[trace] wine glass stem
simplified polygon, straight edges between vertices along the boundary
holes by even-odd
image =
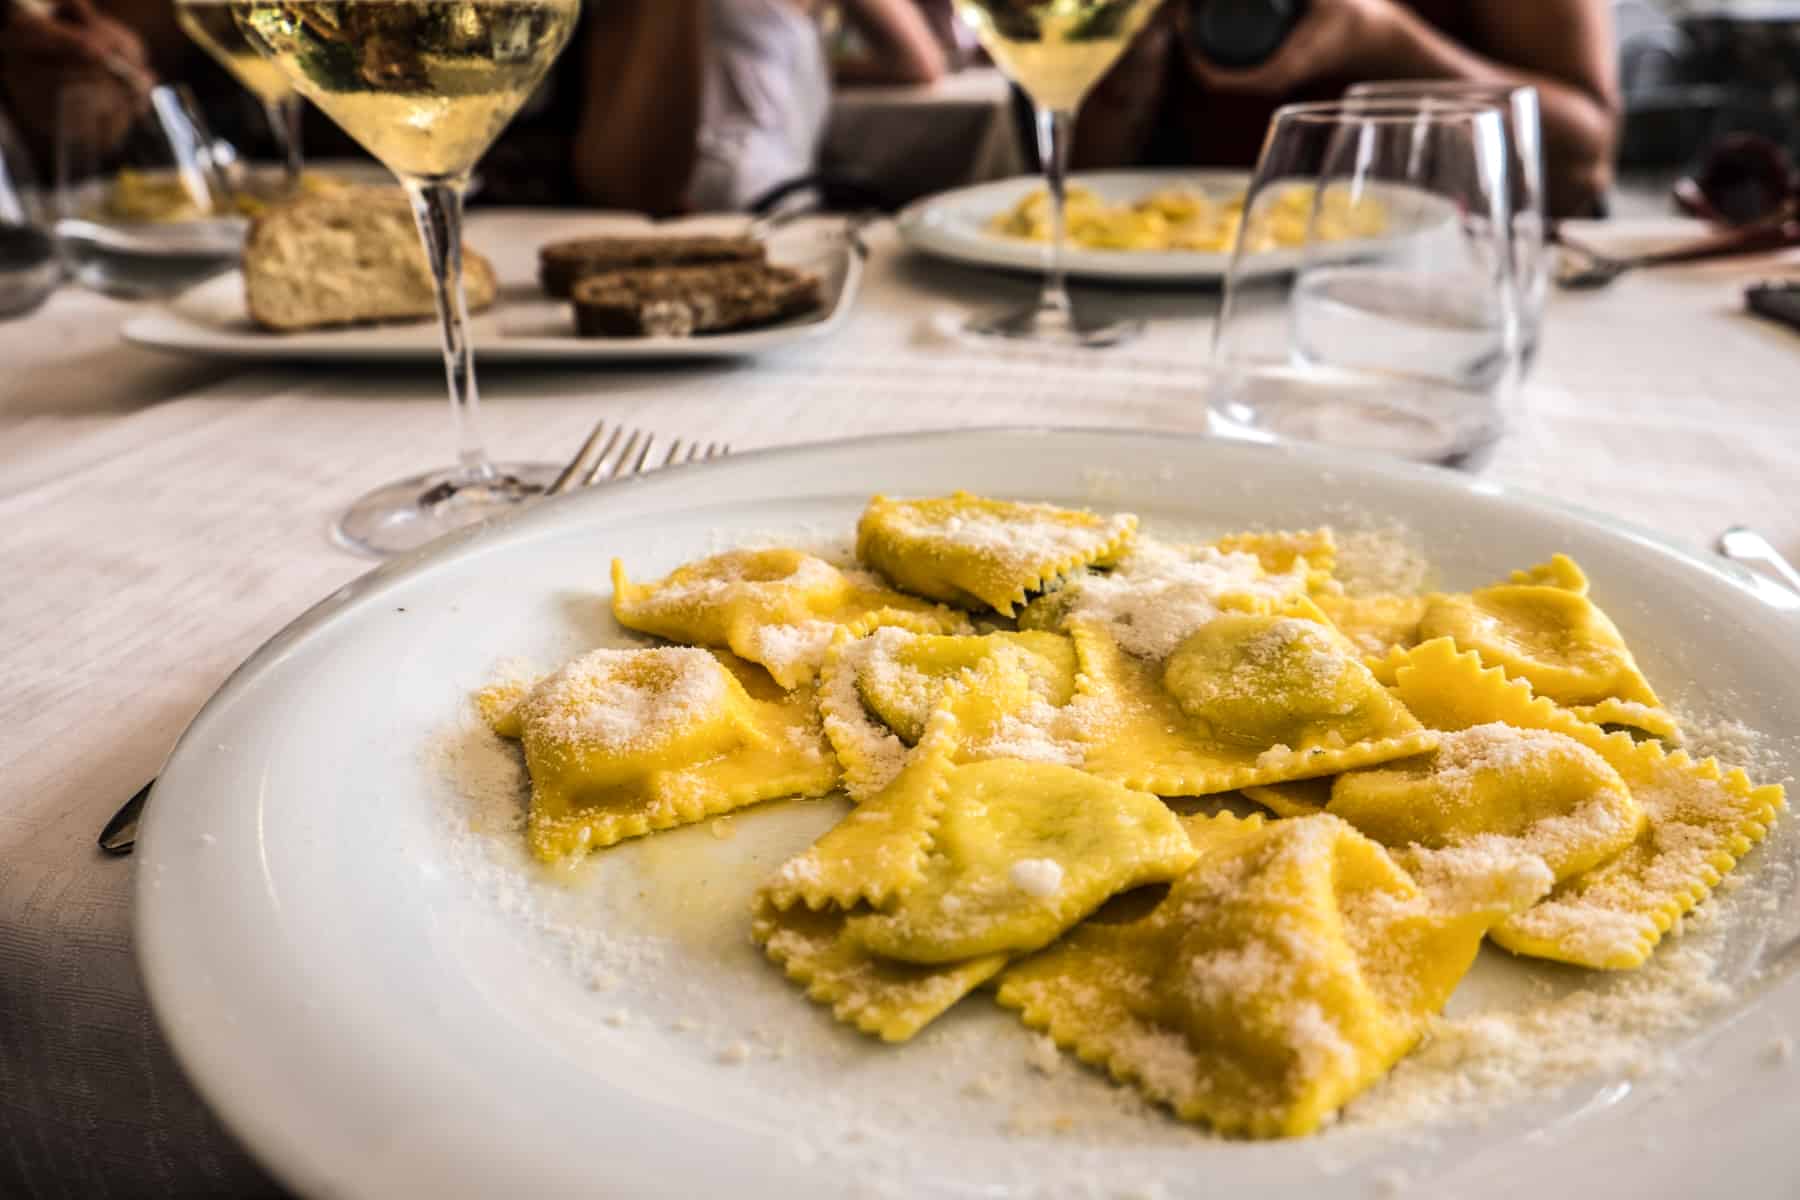
[[[266,103],[265,108],[269,123],[284,155],[286,186],[291,193],[298,188],[303,165],[301,125],[303,114],[303,101],[299,95],[291,93],[281,99]]]
[[[1039,303],[1040,308],[1067,317],[1071,307],[1067,291],[1063,260],[1066,229],[1065,187],[1073,112],[1038,106],[1035,110],[1036,135],[1046,181],[1050,215],[1049,261]]]
[[[405,181],[434,281],[436,305],[441,325],[443,355],[463,485],[483,485],[494,481],[498,474],[485,452],[479,430],[479,400],[472,349],[467,334],[467,310],[462,275],[462,205],[465,180],[450,181]]]

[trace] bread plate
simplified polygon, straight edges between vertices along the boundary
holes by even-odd
[[[1796,598],[1622,526],[1462,475],[1301,447],[1265,447],[1169,433],[1017,430],[888,437],[752,453],[588,489],[442,541],[338,591],[258,650],[195,718],[159,778],[137,854],[136,944],[152,1008],[187,1072],[227,1125],[296,1194],[326,1196],[846,1197],[1282,1197],[1793,1196],[1800,1179],[1792,1116],[1800,1102],[1800,954],[1775,952],[1796,930],[1790,897],[1800,826],[1790,815],[1742,866],[1741,904],[1771,919],[1731,925],[1712,970],[1726,997],[1693,1008],[1694,1025],[1620,1061],[1595,1061],[1582,1044],[1609,1031],[1575,1023],[1560,1050],[1578,1062],[1560,1089],[1537,1089],[1494,1111],[1460,1099],[1437,1119],[1373,1128],[1350,1120],[1308,1140],[1256,1144],[1220,1139],[1120,1099],[1101,1074],[1069,1062],[1036,1065],[1033,1039],[1013,1017],[977,996],[908,1045],[888,1048],[837,1025],[763,961],[747,937],[749,895],[772,869],[837,818],[836,801],[778,802],[738,814],[727,839],[701,825],[616,847],[566,875],[530,867],[515,829],[473,822],[435,745],[505,658],[551,661],[617,636],[606,609],[606,557],[619,554],[648,577],[730,542],[851,527],[871,492],[938,494],[957,488],[1136,512],[1160,526],[1300,528],[1353,515],[1408,524],[1451,588],[1563,550],[1580,560],[1649,674],[1685,712],[1715,702],[1767,738],[1775,778],[1798,766]],[[1487,950],[1452,1002],[1452,1013],[1485,1017],[1537,1003],[1537,978]],[[1568,970],[1558,986],[1630,986]],[[1470,1091],[1493,1081],[1470,1059]]]
[[[1049,264],[1046,244],[995,232],[988,223],[1044,184],[1040,176],[1025,176],[961,188],[919,200],[898,214],[898,230],[905,244],[921,253],[966,265],[1040,274]],[[1223,281],[1232,263],[1232,251],[1142,250],[1095,249],[1071,243],[1064,248],[1063,264],[1070,277],[1116,283],[1170,283]],[[1173,188],[1196,190],[1220,202],[1243,193],[1250,182],[1250,173],[1239,170],[1161,169],[1096,171],[1071,175],[1069,185],[1086,188],[1110,204],[1130,203],[1156,191]],[[1395,230],[1381,238],[1344,241],[1331,245],[1331,257],[1354,258],[1399,238],[1424,232],[1454,217],[1451,206],[1422,193],[1408,192],[1409,227]],[[1255,275],[1289,273],[1303,264],[1304,249],[1283,247],[1254,255],[1249,270]]]
[[[465,241],[494,262],[499,284],[497,301],[489,310],[471,315],[471,330],[478,360],[484,363],[593,363],[741,357],[831,333],[849,313],[860,284],[863,263],[832,222],[788,228],[770,240],[770,260],[818,274],[825,304],[814,312],[759,328],[689,337],[577,338],[570,304],[545,296],[536,280],[538,246],[550,241],[602,233],[641,233],[650,227],[642,218],[565,213],[493,212],[471,215]],[[136,316],[124,325],[125,340],[150,348],[203,357],[243,361],[377,362],[441,365],[436,321],[422,320],[290,333],[272,333],[253,324],[245,306],[242,274],[234,270],[190,289],[160,308]]]

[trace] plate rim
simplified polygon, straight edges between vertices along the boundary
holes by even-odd
[[[1045,245],[996,235],[983,237],[945,228],[936,214],[991,193],[1003,194],[1043,186],[1040,175],[1020,175],[955,188],[915,200],[894,217],[902,243],[915,252],[963,266],[1034,277],[1045,274],[1049,249]],[[1230,274],[1237,250],[1203,251],[1173,250],[1154,252],[1066,246],[1062,264],[1067,277],[1104,283],[1145,287],[1195,283],[1223,285]],[[1246,189],[1256,176],[1252,169],[1219,167],[1109,168],[1070,173],[1068,184],[1135,181],[1138,190],[1170,186],[1183,182]],[[1256,252],[1240,277],[1259,278],[1289,273],[1304,265],[1304,252],[1291,246]],[[1342,242],[1348,253],[1362,253],[1368,242]]]
[[[824,255],[843,262],[843,281],[834,304],[815,320],[777,324],[711,336],[697,345],[693,339],[653,338],[629,340],[571,337],[476,338],[475,351],[479,364],[540,364],[577,363],[598,365],[741,359],[830,335],[845,322],[857,302],[865,275],[866,257],[849,240],[834,240]],[[241,267],[202,280],[183,292],[127,319],[119,330],[122,342],[162,353],[218,361],[281,363],[376,363],[442,366],[439,347],[404,344],[338,346],[261,344],[248,335],[218,332],[174,309],[179,300],[207,287],[222,288],[235,277],[241,290]],[[758,339],[754,344],[718,343],[713,338]],[[304,331],[306,336],[331,335],[341,330]],[[350,328],[380,328],[378,324]]]
[[[781,460],[906,444],[929,445],[972,436],[1167,442],[1222,445],[1250,457],[1269,454],[1317,464],[1361,466],[1404,479],[1447,486],[1458,492],[1519,505],[1538,514],[1571,520],[1601,534],[1617,537],[1710,578],[1762,607],[1800,617],[1800,597],[1721,557],[1700,555],[1641,525],[1523,489],[1438,467],[1309,444],[1228,439],[1194,431],[1066,425],[1002,424],[976,427],[875,434],[752,449],[695,468]],[[608,481],[449,535],[376,567],[312,603],[235,666],[184,727],[165,760],[157,779],[191,747],[202,724],[286,656],[345,616],[378,601],[387,590],[490,541],[502,541],[534,525],[561,522],[560,513],[584,507],[604,513],[608,498],[650,483],[661,471]],[[138,870],[132,887],[132,950],[151,1013],[175,1060],[215,1117],[272,1174],[290,1186],[319,1180],[319,1168],[306,1165],[307,1154],[287,1138],[284,1123],[238,1094],[244,1083],[210,1073],[203,1026],[188,1022],[179,1012],[182,987],[191,987],[172,966],[156,957],[159,938],[152,932],[160,883],[152,871]],[[147,805],[139,857],[147,862],[162,838],[168,805]]]

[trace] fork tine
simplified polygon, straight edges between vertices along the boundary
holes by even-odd
[[[604,419],[597,421],[575,456],[570,461],[546,490],[546,495],[558,495],[573,488],[578,474],[586,468],[588,458],[607,429],[607,422]],[[613,432],[616,439],[617,430]]]
[[[703,447],[700,442],[696,441],[689,444],[683,463],[692,463],[700,460],[703,456]]]
[[[654,435],[646,434],[641,449],[627,467],[625,465],[620,473],[630,475],[643,473],[650,455],[654,441]]]
[[[593,463],[582,480],[580,486],[590,486],[601,479],[616,477],[620,473],[620,467],[636,446],[642,435],[638,430],[615,429],[614,435],[608,442],[605,450]],[[624,441],[622,446],[617,445],[623,435]],[[617,447],[616,457],[613,451]]]
[[[677,464],[681,460],[681,454],[684,446],[683,439],[675,438],[671,442],[667,452],[664,457],[661,466],[666,467]],[[690,458],[692,446],[688,445]]]

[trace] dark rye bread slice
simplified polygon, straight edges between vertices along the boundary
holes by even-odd
[[[572,298],[578,335],[585,337],[628,336],[688,337],[696,334],[721,332],[769,323],[823,307],[821,281],[812,274],[782,266],[759,262],[652,268],[615,271],[584,277],[574,285]]]
[[[540,248],[540,282],[549,296],[569,298],[573,284],[585,276],[616,270],[725,263],[748,263],[765,261],[765,250],[761,241],[741,236],[668,235],[595,237],[550,243]]]

